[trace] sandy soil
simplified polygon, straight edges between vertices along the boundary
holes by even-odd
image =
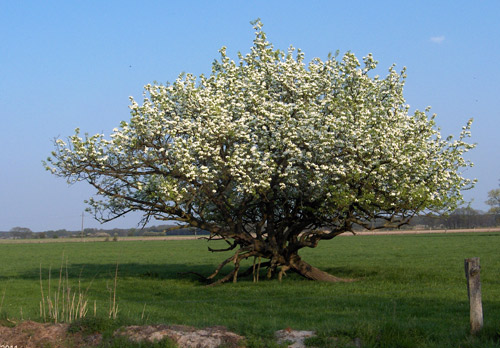
[[[13,327],[0,326],[0,347],[35,348],[50,347],[54,348],[79,347],[93,347],[98,345],[101,341],[101,335],[90,335],[84,338],[80,333],[71,334],[67,332],[69,324],[57,324],[41,323],[30,321],[25,321]]]

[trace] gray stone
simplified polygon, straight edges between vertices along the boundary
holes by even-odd
[[[171,326],[163,325],[151,325],[147,326],[130,326],[119,330],[114,334],[128,337],[131,341],[140,342],[146,341],[152,343],[163,339],[168,338],[176,342],[180,348],[216,348],[222,345],[225,347],[240,347],[239,343],[245,339],[243,337],[229,331],[225,328],[219,326],[202,329],[196,329],[192,327],[176,325]]]
[[[300,331],[288,329],[283,330],[275,331],[275,337],[279,344],[286,342],[290,342],[292,343],[287,347],[292,348],[305,348],[304,339],[315,336],[315,331]]]

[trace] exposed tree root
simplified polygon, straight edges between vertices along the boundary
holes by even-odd
[[[198,277],[200,281],[206,284],[210,284],[211,280],[206,277],[206,276],[196,272],[191,271],[189,272],[180,272],[176,273],[179,275],[183,275],[192,274]]]
[[[308,279],[320,281],[331,282],[352,282],[356,279],[348,279],[336,277],[309,264],[299,258],[298,260],[294,260],[291,262],[290,269]]]
[[[262,267],[268,267],[270,266],[270,262],[258,262],[260,263],[255,263],[255,264],[239,274],[239,277],[245,277],[253,274],[253,278],[254,282],[258,282],[260,269]]]
[[[195,272],[187,272],[182,274],[193,274],[199,277],[202,282],[207,283],[208,286],[213,286],[230,281],[236,283],[238,278],[253,275],[253,282],[258,282],[261,267],[267,267],[267,278],[277,277],[280,282],[284,276],[286,276],[286,272],[290,270],[308,279],[312,280],[328,282],[352,282],[356,279],[350,279],[340,278],[330,274],[315,267],[302,260],[297,253],[287,258],[279,255],[274,255],[274,257],[265,256],[255,250],[239,249],[236,253],[226,259],[218,265],[214,272],[207,277]],[[242,261],[251,257],[254,258],[252,266],[241,272],[240,267]],[[225,274],[222,278],[215,280],[215,277],[220,274],[221,270],[230,263],[235,264],[229,273]],[[270,261],[261,262],[262,257]]]
[[[259,278],[260,268],[267,267],[267,277],[271,278],[276,275],[280,282],[288,270],[290,270],[308,279],[312,280],[328,282],[352,282],[356,280],[336,277],[309,264],[301,259],[298,255],[294,255],[286,264],[281,264],[274,260],[267,261],[262,263],[260,260],[262,256],[255,256],[253,265],[244,271],[240,273],[240,262],[244,259],[256,254],[251,252],[241,254],[237,253],[224,261],[218,266],[215,272],[205,279],[208,281],[213,280],[224,266],[233,261],[235,266],[228,274],[214,282],[210,283],[209,287],[231,281],[236,282],[238,277],[245,277],[253,274],[253,281],[257,282]],[[256,259],[259,259],[258,264]]]

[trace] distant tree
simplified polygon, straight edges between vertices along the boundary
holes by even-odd
[[[135,228],[132,228],[128,230],[127,235],[128,236],[130,237],[135,236],[135,232],[136,232]]]
[[[14,237],[24,239],[30,238],[33,236],[33,232],[29,228],[25,227],[13,227],[12,229],[11,227],[10,234]]]
[[[490,207],[489,213],[495,214],[496,215],[500,215],[500,188],[498,189],[494,189],[488,192],[488,199],[486,202],[491,208]]]
[[[24,227],[14,227],[10,229],[10,232],[15,232],[28,233],[32,233],[32,230],[30,228]]]
[[[60,229],[53,232],[55,236],[58,236],[55,238],[64,237],[68,237],[72,235],[72,233],[71,232],[66,230],[67,229]],[[77,233],[80,234],[80,232]]]
[[[99,231],[95,228],[85,228],[84,231],[84,235],[91,235],[96,233]]]
[[[494,189],[488,192],[488,199],[486,202],[490,207],[489,211],[488,212],[493,215],[495,220],[495,224],[498,225],[500,224],[500,188],[498,189]]]
[[[470,207],[461,207],[453,211],[446,219],[446,227],[452,229],[456,229],[465,228],[463,229],[471,228],[475,228],[480,227],[482,218],[482,216],[480,212]]]
[[[214,62],[210,76],[181,75],[172,85],[146,85],[142,106],[132,99],[130,122],[122,122],[108,140],[101,134],[81,136],[78,128],[68,143],[57,138],[54,152],[45,164],[47,169],[70,182],[85,181],[95,188],[100,199],[89,199],[91,210],[98,220],[108,221],[133,211],[144,211],[144,223],[151,218],[184,223],[210,232],[212,238],[225,240],[234,254],[227,258],[209,278],[213,280],[225,264],[233,264],[234,269],[218,281],[237,280],[242,260],[250,258],[264,258],[268,277],[275,275],[280,279],[288,269],[311,279],[335,281],[339,279],[306,263],[298,254],[303,247],[315,248],[321,240],[329,240],[357,226],[373,229],[406,225],[417,213],[453,211],[462,200],[461,190],[473,187],[473,182],[460,175],[469,164],[462,155],[475,146],[467,143],[471,122],[464,126],[458,139],[443,138],[427,110],[411,114],[403,96],[405,71],[397,72],[392,66],[384,79],[372,75],[377,63],[370,53],[360,62],[353,53],[347,53],[340,59],[331,55],[324,61],[317,58],[305,65],[303,52],[292,48],[285,52],[276,49],[267,41],[261,22],[255,22],[255,40],[250,52],[235,62],[226,55],[226,48],[220,49],[221,59]]]

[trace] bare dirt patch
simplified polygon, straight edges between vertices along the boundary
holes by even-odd
[[[148,325],[146,326],[132,326],[121,328],[115,332],[113,336],[123,336],[135,342],[151,342],[160,341],[167,338],[175,342],[179,348],[216,348],[222,346],[226,348],[244,348],[244,338],[220,326],[198,329],[188,326],[174,325],[170,326],[164,325]],[[30,321],[25,321],[14,327],[0,326],[0,347],[35,348],[42,348],[46,347],[59,348],[97,347],[102,341],[102,334],[96,334],[84,335],[78,332],[74,333],[68,332],[69,324],[59,324],[41,323]]]
[[[69,324],[61,324],[41,323],[30,321],[25,321],[13,327],[0,326],[0,346],[23,348],[33,348],[48,347],[55,348],[78,347],[88,347],[97,346],[101,341],[101,335],[92,335],[84,337],[79,333],[68,333]]]

